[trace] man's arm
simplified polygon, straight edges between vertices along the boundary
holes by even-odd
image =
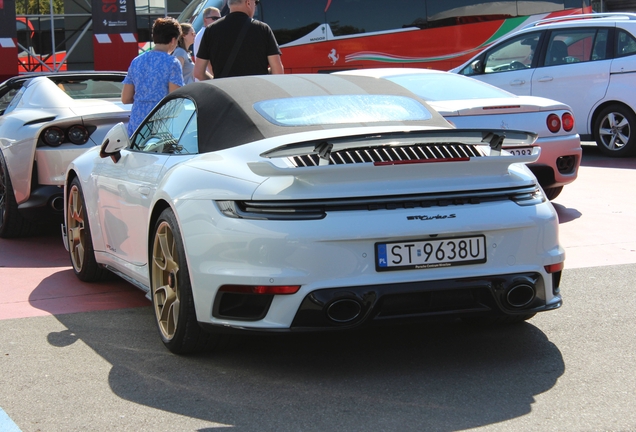
[[[197,57],[195,61],[194,71],[193,74],[196,79],[200,81],[211,79],[215,77],[208,70],[209,59],[207,60]]]
[[[284,68],[282,63],[281,56],[277,54],[278,55],[272,55],[268,56],[268,61],[270,68],[272,74],[284,74]]]

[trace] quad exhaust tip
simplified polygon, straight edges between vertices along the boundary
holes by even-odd
[[[63,210],[64,201],[62,197],[58,196],[59,197],[55,197],[50,201],[50,205],[53,210],[58,212]]]
[[[347,298],[335,300],[326,307],[326,314],[329,319],[334,322],[340,324],[348,323],[353,321],[360,316],[363,307],[359,301],[352,299]]]
[[[535,287],[529,284],[522,283],[514,286],[510,288],[506,294],[506,300],[509,305],[515,308],[521,308],[527,306],[534,300],[536,293]]]

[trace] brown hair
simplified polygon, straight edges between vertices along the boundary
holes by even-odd
[[[192,25],[188,23],[182,23],[180,24],[181,30],[181,35],[178,40],[178,46],[182,48],[187,51],[189,47],[186,47],[184,37],[190,33],[190,32],[194,32],[194,29]]]
[[[163,18],[158,18],[154,21],[152,29],[152,39],[155,44],[169,44],[173,38],[180,38],[182,32],[180,24],[175,18],[169,17],[161,17]]]

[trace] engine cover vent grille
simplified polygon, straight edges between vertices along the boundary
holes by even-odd
[[[386,145],[334,151],[329,154],[329,165],[336,165],[370,163],[381,164],[385,163],[408,162],[468,160],[469,158],[485,156],[480,146],[458,143],[439,143],[437,144],[422,144],[395,146]],[[312,167],[320,165],[320,156],[315,153],[312,154],[288,157],[295,167]]]

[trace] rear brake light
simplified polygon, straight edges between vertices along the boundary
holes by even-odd
[[[300,286],[265,286],[257,285],[259,286],[239,285],[223,285],[218,290],[222,292],[226,292],[248,294],[271,295],[284,295],[295,294],[300,288]]]
[[[561,121],[558,115],[553,113],[548,116],[547,121],[547,126],[549,130],[553,133],[558,133],[561,127]]]
[[[563,114],[562,119],[563,129],[568,132],[570,132],[574,127],[574,118],[572,114],[568,112],[567,112]]]
[[[544,266],[545,269],[547,273],[554,273],[563,270],[564,266],[564,264],[565,263],[561,262],[560,263],[548,265]]]
[[[390,161],[380,162],[374,162],[374,166],[400,165],[413,164],[435,163],[448,162],[463,162],[470,161],[470,157],[458,157],[454,158],[449,158],[427,159],[423,159],[401,160]]]

